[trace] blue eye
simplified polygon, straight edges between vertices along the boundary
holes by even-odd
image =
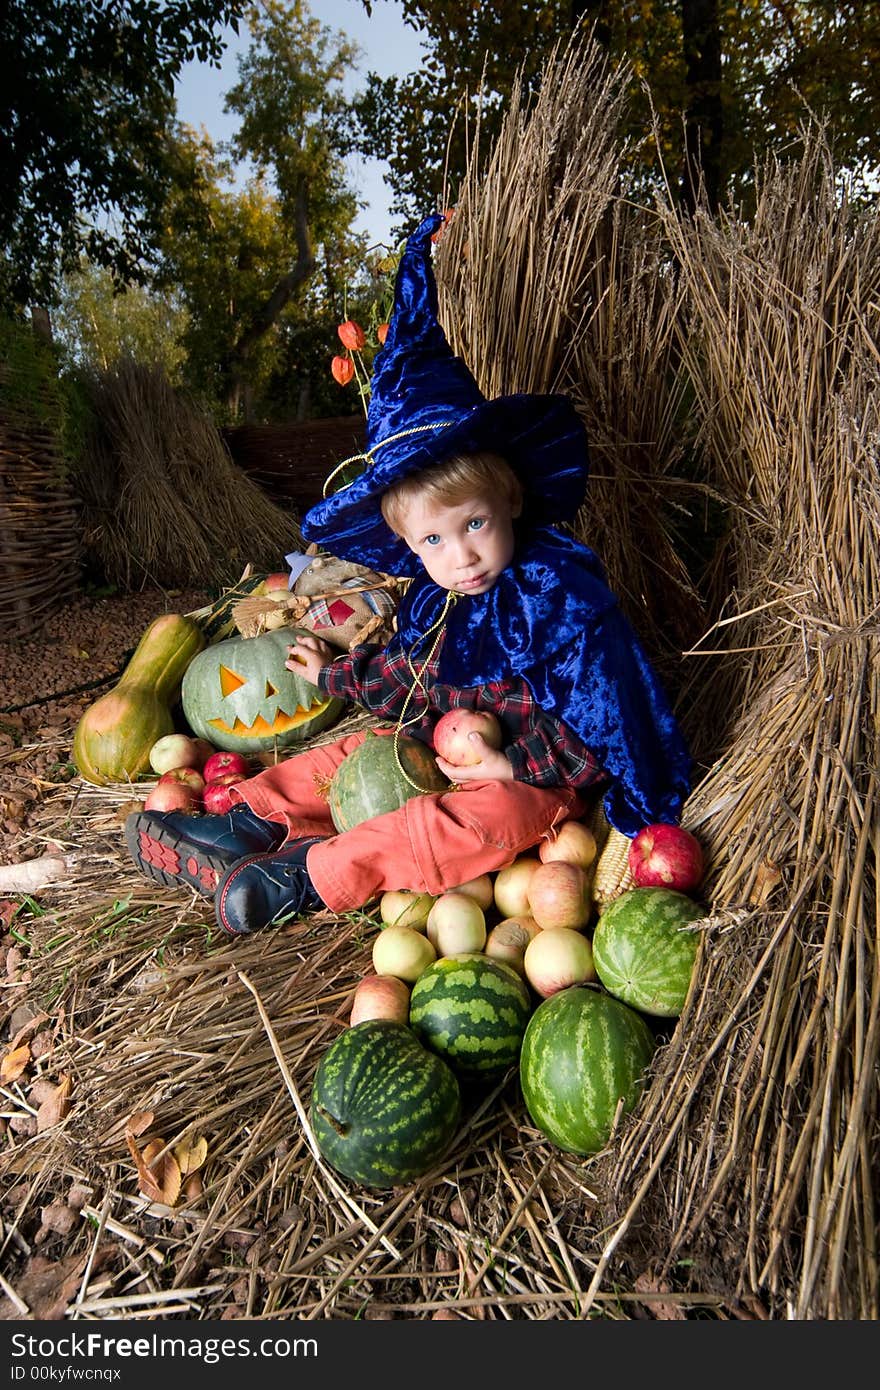
[[[476,517],[478,518],[472,518],[468,523],[468,531],[477,531],[481,529],[486,525],[486,518]]]
[[[432,533],[424,538],[424,544],[432,547],[440,543],[440,537],[436,533]]]

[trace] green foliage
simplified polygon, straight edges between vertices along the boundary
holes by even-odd
[[[0,317],[0,415],[4,422],[21,428],[44,427],[56,434],[61,430],[63,416],[63,396],[59,385],[57,356],[52,346],[39,337],[29,324],[7,317]]]
[[[76,382],[59,371],[59,353],[55,347],[38,336],[30,325],[18,319],[0,315],[0,420],[6,426],[24,431],[37,430],[46,431],[51,437],[60,477],[66,473],[68,465],[77,458],[81,444],[80,433],[83,408],[83,401]]]
[[[723,117],[721,150],[717,152],[720,184],[740,197],[750,193],[755,159],[770,150],[781,151],[795,141],[808,110],[826,120],[839,164],[853,171],[865,188],[877,171],[880,136],[880,3],[876,0],[798,0],[784,6],[761,0],[712,0],[656,0],[636,6],[624,0],[485,6],[462,0],[400,0],[405,21],[423,31],[426,57],[420,73],[385,80],[372,73],[356,103],[359,148],[367,155],[389,158],[394,211],[410,222],[430,208],[454,202],[468,158],[475,146],[479,111],[479,149],[489,151],[518,69],[527,86],[536,84],[553,44],[570,36],[575,14],[588,26],[598,20],[597,32],[614,62],[625,61],[631,72],[627,154],[635,187],[648,188],[666,173],[675,188],[682,174],[684,113],[701,93],[689,90],[683,51],[683,15],[698,26],[715,11],[722,49],[720,100]]]
[[[61,348],[64,361],[75,368],[103,371],[111,370],[121,358],[131,358],[144,364],[161,367],[173,383],[179,384],[185,354],[182,340],[188,325],[188,312],[176,302],[176,297],[144,286],[118,286],[109,270],[84,261],[79,269],[64,278],[60,285],[59,300],[53,315],[53,333]]]
[[[153,235],[171,175],[165,136],[174,112],[173,83],[186,60],[218,61],[223,46],[218,32],[227,24],[236,29],[244,0],[81,0],[7,0],[0,12],[0,52],[4,57],[4,79],[0,93],[0,181],[0,302],[7,307],[50,300],[60,272],[77,266],[83,253],[122,282],[142,281],[152,256]]]

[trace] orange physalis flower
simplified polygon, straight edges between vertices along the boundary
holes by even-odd
[[[385,322],[378,325],[376,329],[376,335],[380,344],[384,345],[389,328],[389,323]]]
[[[349,356],[337,356],[332,357],[331,366],[331,372],[334,378],[341,386],[345,386],[351,381],[355,373],[354,363]]]
[[[355,321],[348,320],[338,326],[338,336],[345,347],[352,351],[359,351],[365,346],[366,338],[363,330]]]

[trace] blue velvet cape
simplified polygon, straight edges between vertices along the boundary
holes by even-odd
[[[517,675],[526,680],[538,705],[577,733],[611,779],[603,801],[609,822],[630,837],[647,823],[677,823],[690,786],[690,757],[665,694],[641,644],[607,584],[598,558],[591,550],[550,527],[535,529],[519,546],[511,564],[487,593],[458,596],[446,615],[438,678],[444,683],[466,688]],[[449,592],[434,583],[421,568],[402,598],[398,618],[399,639],[417,663],[431,642],[421,642],[428,629],[440,619]]]

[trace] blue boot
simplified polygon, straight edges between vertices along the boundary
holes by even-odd
[[[128,816],[125,828],[126,843],[133,860],[147,877],[164,886],[186,885],[206,897],[213,897],[222,874],[245,856],[278,848],[286,836],[286,827],[260,818],[244,804],[237,804],[225,815],[196,815],[178,812],[140,811]]]
[[[293,842],[276,852],[245,858],[231,867],[220,881],[215,897],[215,911],[218,923],[228,932],[235,935],[247,935],[325,906],[312,885],[305,863],[307,850],[320,840],[316,837]]]

